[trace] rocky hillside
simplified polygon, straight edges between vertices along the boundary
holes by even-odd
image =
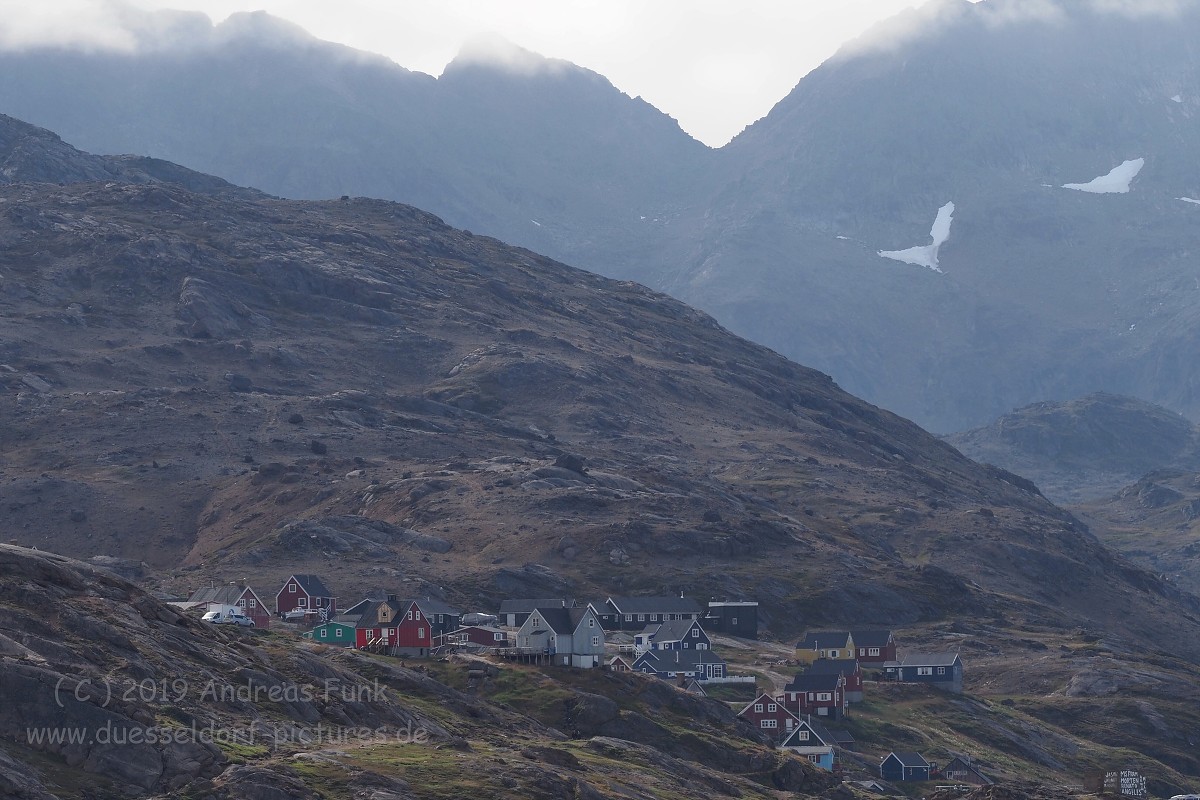
[[[846,394],[827,377],[729,334],[704,314],[634,284],[613,282],[451,227],[412,207],[361,198],[316,203],[192,191],[176,184],[110,182],[0,186],[0,413],[5,433],[0,464],[10,539],[67,554],[148,562],[164,591],[188,591],[203,582],[248,577],[268,587],[296,570],[320,571],[348,598],[376,586],[447,593],[461,604],[488,607],[500,597],[647,591],[759,598],[772,631],[785,637],[819,623],[902,623],[972,614],[1051,625],[1112,624],[1137,640],[1156,641],[1168,630],[1178,652],[1200,652],[1200,637],[1189,621],[1196,602],[1115,557],[1025,480],[967,459],[914,425]]]
[[[996,465],[1031,479],[1051,499],[1066,505],[1108,496],[1156,469],[1200,469],[1200,432],[1189,420],[1164,408],[1132,398],[1098,392],[1072,401],[1037,403],[1005,414],[989,425],[944,438],[972,459]]]

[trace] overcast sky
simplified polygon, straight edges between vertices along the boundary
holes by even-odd
[[[711,145],[722,145],[749,123],[765,115],[805,74],[875,22],[921,4],[923,0],[571,0],[0,0],[0,27],[30,39],[51,35],[68,38],[98,36],[122,4],[149,9],[173,8],[203,11],[217,23],[235,11],[264,10],[299,24],[318,37],[385,55],[405,67],[438,76],[467,39],[491,32],[545,56],[565,59],[599,72],[628,94],[641,97],[677,119],[690,134]]]

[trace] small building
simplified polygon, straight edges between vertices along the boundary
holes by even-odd
[[[505,629],[484,625],[472,625],[458,628],[439,637],[435,635],[434,641],[439,644],[462,646],[473,645],[483,647],[509,647],[511,642],[510,632]]]
[[[758,601],[710,601],[703,622],[707,629],[714,632],[749,639],[757,639],[758,631]]]
[[[283,584],[275,597],[275,611],[280,616],[292,611],[301,610],[315,614],[326,608],[325,619],[331,619],[337,614],[336,599],[318,576],[313,574],[292,574]]]
[[[854,657],[855,649],[854,641],[849,631],[807,631],[805,636],[796,646],[796,658],[803,663],[809,664],[819,659],[842,659]]]
[[[957,755],[948,762],[940,771],[938,777],[948,782],[982,786],[994,784],[993,780],[982,773],[969,756]]]
[[[837,728],[827,728],[828,732],[832,736],[835,747],[845,750],[855,750],[856,745],[856,741],[848,730]]]
[[[690,678],[702,681],[726,677],[726,662],[710,650],[681,650],[648,650],[636,659],[633,665],[634,671],[651,674],[663,679],[673,681],[682,678]]]
[[[610,597],[605,600],[603,608],[596,608],[598,617],[608,630],[626,630],[641,631],[650,623],[662,623],[677,620],[698,620],[704,615],[698,603],[691,598],[667,596],[669,597]]]
[[[518,631],[516,637],[518,651],[541,652],[549,656],[554,664],[586,668],[599,666],[605,652],[604,631],[592,608],[538,607],[530,613]]]
[[[369,649],[378,648],[393,655],[406,655],[427,656],[432,645],[431,625],[414,600],[400,599],[390,594],[384,601],[368,601],[369,605],[363,606],[356,626],[356,647]]]
[[[629,672],[633,671],[631,661],[622,655],[616,655],[609,659],[606,663],[607,668],[611,671],[618,672]]]
[[[856,649],[856,658],[861,664],[876,665],[897,660],[897,643],[891,630],[871,629],[869,630],[854,630],[850,632]]]
[[[192,593],[183,607],[187,609],[199,609],[206,612],[213,606],[224,607],[234,606],[240,609],[244,615],[253,620],[256,628],[265,629],[270,628],[271,614],[268,608],[251,587],[240,581],[221,585],[211,584]]]
[[[739,712],[738,716],[746,720],[755,728],[768,735],[776,742],[780,742],[790,735],[801,720],[788,710],[783,703],[765,693],[761,694]]]
[[[805,670],[806,674],[822,674],[839,673],[845,677],[845,693],[847,703],[861,702],[864,698],[862,671],[858,661],[852,657],[848,659],[819,659],[813,663]]]
[[[788,710],[798,717],[809,715],[834,719],[839,719],[844,716],[847,704],[845,696],[845,677],[839,672],[824,674],[800,673],[784,687],[784,691],[780,698]]]
[[[425,597],[415,601],[425,617],[430,623],[433,638],[437,640],[450,632],[455,631],[461,627],[462,613],[442,601],[433,598]]]
[[[930,764],[919,753],[911,752],[891,752],[882,761],[880,767],[880,776],[883,781],[926,781],[930,779]]]
[[[684,620],[679,619],[659,624],[651,624],[634,637],[635,652],[639,654],[648,650],[707,649],[712,645],[709,637],[696,619]]]
[[[832,735],[819,723],[807,718],[798,721],[794,730],[782,741],[780,748],[806,758],[815,765],[828,771],[833,771],[835,762],[834,753],[835,744]]]
[[[354,647],[356,643],[356,617],[339,617],[320,624],[302,634],[303,638],[308,638],[320,643],[348,647]]]
[[[549,599],[507,599],[502,601],[499,610],[499,624],[505,626],[513,628],[520,628],[535,608],[563,608],[567,607],[567,600],[560,598],[551,598]]]
[[[963,666],[958,652],[946,653],[915,653],[905,656],[902,661],[884,664],[885,675],[893,680],[909,683],[923,683],[942,690],[960,694],[963,689]]]

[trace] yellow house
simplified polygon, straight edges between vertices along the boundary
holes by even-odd
[[[809,631],[796,647],[796,659],[805,664],[810,664],[819,659],[844,659],[855,658],[856,649],[851,633],[847,631]]]

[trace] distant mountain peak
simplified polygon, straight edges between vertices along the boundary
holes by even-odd
[[[301,26],[284,19],[260,10],[256,11],[234,13],[213,28],[213,39],[215,43],[222,43],[241,40],[251,40],[259,44],[282,46],[313,43],[319,40]]]
[[[498,68],[520,75],[535,75],[549,73],[561,73],[573,70],[584,71],[581,67],[561,59],[552,59],[522,47],[495,33],[487,33],[475,36],[465,42],[456,57],[446,68],[447,74],[459,68],[478,66]]]

